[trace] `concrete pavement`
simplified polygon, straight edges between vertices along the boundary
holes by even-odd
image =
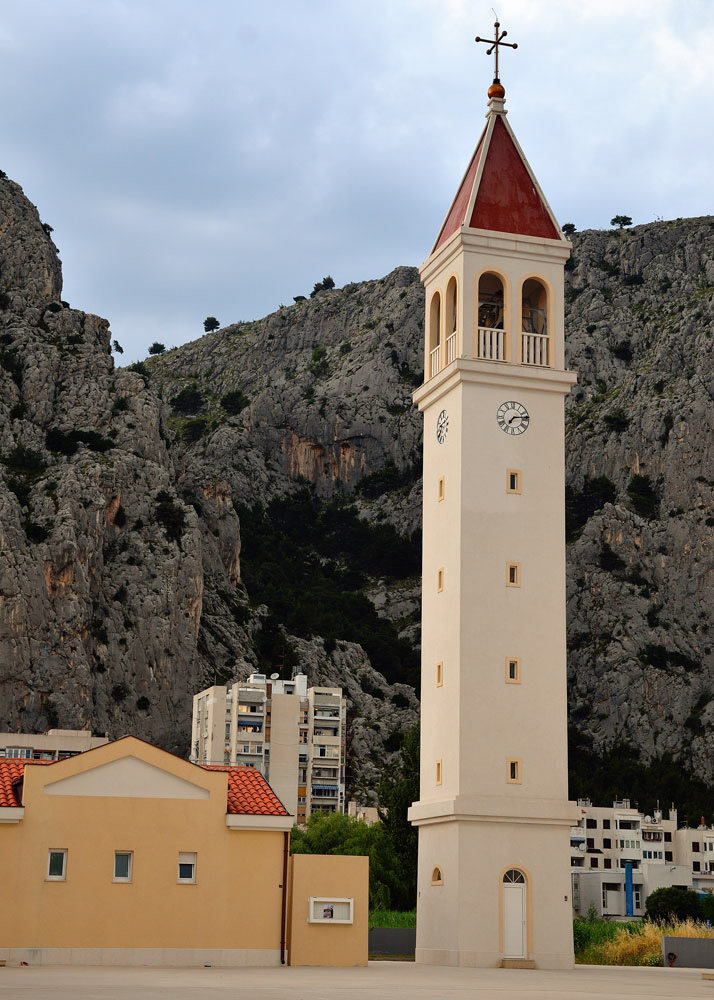
[[[527,997],[531,1000],[612,1000],[682,998],[714,997],[714,981],[704,981],[696,970],[580,966],[566,972],[458,969],[417,966],[412,963],[374,962],[368,968],[348,969],[310,968],[234,969],[203,968],[179,969],[87,967],[22,967],[0,968],[0,1000],[224,1000],[368,1000],[467,1000],[520,1000]]]

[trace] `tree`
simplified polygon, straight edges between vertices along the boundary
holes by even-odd
[[[157,355],[163,353],[165,350],[165,345],[159,342],[154,342],[149,348],[149,355]]]
[[[617,215],[611,219],[611,226],[618,226],[619,230],[632,225],[632,218],[628,216],[624,215]]]
[[[206,333],[212,332],[220,328],[220,322],[216,317],[210,316],[204,320],[203,326]]]
[[[115,338],[112,343],[112,348],[114,352],[119,354],[123,354],[123,349],[119,343]]]
[[[416,904],[418,832],[407,818],[407,810],[419,798],[420,749],[420,733],[419,722],[404,732],[398,761],[386,769],[378,786],[379,814],[384,831],[386,853],[395,857],[391,883],[391,906],[400,910],[412,910]]]
[[[684,920],[689,918],[696,919],[701,919],[701,904],[698,894],[693,891],[678,887],[663,887],[656,890],[649,895],[645,903],[646,918],[653,921],[657,920],[664,921],[677,919]]]
[[[562,226],[562,230],[565,235],[572,235],[576,230],[576,226],[572,223],[566,223]]]
[[[316,282],[310,296],[312,298],[320,291],[334,289],[335,285],[334,279],[329,274],[320,282]]]

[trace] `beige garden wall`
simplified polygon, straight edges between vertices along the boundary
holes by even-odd
[[[369,867],[369,858],[363,856],[293,855],[290,860],[288,911],[288,942],[289,964],[295,966],[366,966],[368,958]],[[310,898],[330,900],[352,900],[352,923],[344,924],[327,921],[320,923],[310,922]],[[336,903],[333,909],[336,915],[341,912]]]

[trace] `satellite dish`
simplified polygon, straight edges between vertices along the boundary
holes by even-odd
[[[646,815],[645,818],[645,822],[649,824],[653,823],[652,822],[652,818],[650,815]]]
[[[270,675],[270,680],[275,680],[279,679],[279,672],[275,672]]]
[[[578,846],[578,850],[581,852],[585,852],[586,850],[586,844],[581,842]]]

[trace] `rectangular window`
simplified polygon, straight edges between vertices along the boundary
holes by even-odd
[[[607,869],[611,869],[612,865],[612,862],[610,858],[605,858],[603,862],[604,868]]]
[[[594,838],[589,837],[587,838],[586,839],[586,846],[588,850],[593,850],[594,848]]]
[[[445,481],[443,476],[438,479],[438,486],[437,497],[438,501],[443,501],[445,496]]]
[[[634,886],[634,909],[641,909],[641,886]]]
[[[696,853],[699,853],[699,842],[692,842],[692,851]]]
[[[606,849],[610,849],[612,845],[611,842],[611,838],[603,838],[603,848]]]
[[[521,777],[521,763],[520,759],[507,759],[507,782],[520,784],[522,780]]]
[[[589,829],[597,829],[597,820],[593,818],[586,818],[586,827]]]
[[[521,494],[521,474],[519,470],[509,470],[507,472],[507,493],[516,494]]]
[[[436,761],[435,776],[435,782],[438,787],[442,784],[442,760],[440,759]]]
[[[67,849],[50,849],[48,857],[47,880],[63,881],[66,880],[66,875]]]
[[[516,563],[507,563],[507,586],[514,587],[520,587],[520,564]]]
[[[436,665],[436,686],[439,687],[443,686],[443,662],[439,661]]]
[[[178,858],[178,883],[188,884],[196,882],[196,853],[180,852]]]
[[[132,870],[133,852],[115,852],[114,857],[114,869],[113,882],[132,882]]]
[[[665,843],[666,842],[671,842],[672,840],[672,833],[669,831],[665,831],[664,836]]]
[[[693,867],[693,871],[698,872],[700,872],[700,862],[698,861],[694,861],[692,867]]]
[[[610,829],[611,825],[610,820],[608,819],[603,819],[602,826],[603,824],[603,829]]]
[[[439,568],[437,574],[437,588],[438,592],[442,592],[444,588],[444,572],[443,568]]]
[[[598,866],[598,859],[595,857],[591,857],[590,860],[590,867],[593,868],[597,868]]]
[[[506,682],[510,683],[521,684],[521,667],[519,658],[506,658]]]
[[[606,884],[602,884],[602,908],[604,912],[607,908],[607,888]]]

